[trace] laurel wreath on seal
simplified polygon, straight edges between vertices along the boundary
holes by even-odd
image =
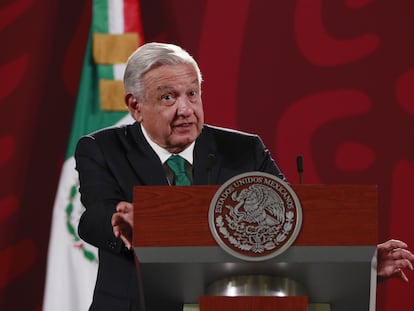
[[[74,209],[74,201],[78,192],[78,183],[71,187],[69,195],[69,201],[67,205],[65,210],[66,216],[66,226],[68,231],[71,236],[76,248],[82,252],[84,257],[88,260],[92,262],[98,262],[98,259],[93,252],[89,250],[85,247],[85,243],[81,240],[77,233],[77,231],[72,223],[72,216]]]
[[[294,215],[293,211],[287,211],[285,215],[286,218],[281,231],[276,230],[273,234],[269,234],[268,242],[264,244],[256,243],[253,245],[242,242],[241,241],[244,237],[244,236],[237,238],[230,234],[227,229],[224,225],[224,220],[222,215],[216,216],[216,224],[219,229],[219,231],[231,244],[240,249],[246,251],[252,251],[256,253],[261,253],[267,250],[271,250],[284,241],[293,227]],[[230,219],[225,219],[229,222],[233,221]],[[274,238],[275,234],[277,236]],[[231,208],[231,206],[228,207]]]

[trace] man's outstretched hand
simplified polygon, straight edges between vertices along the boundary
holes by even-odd
[[[407,249],[407,244],[399,240],[392,239],[377,245],[377,276],[381,279],[395,278],[399,278],[408,283],[408,279],[406,275],[403,270],[407,269],[413,271],[414,254]]]
[[[133,217],[133,207],[132,203],[122,201],[117,204],[116,211],[112,216],[112,223],[114,235],[119,238],[121,238],[127,248],[131,250],[132,244],[132,239]]]

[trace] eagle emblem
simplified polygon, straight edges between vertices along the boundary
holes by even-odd
[[[213,236],[219,245],[230,254],[245,260],[265,260],[273,257],[285,251],[294,241],[300,229],[302,217],[300,203],[296,195],[287,183],[270,174],[259,172],[252,172],[235,176],[219,188],[210,204],[209,217],[209,225]]]

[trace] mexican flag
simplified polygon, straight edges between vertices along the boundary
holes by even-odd
[[[79,219],[84,209],[80,202],[78,175],[75,169],[74,151],[79,137],[101,128],[114,125],[133,122],[123,101],[123,87],[122,80],[127,58],[143,41],[140,14],[139,0],[93,0],[92,23],[84,60],[82,72],[71,132],[54,205],[49,245],[43,311],[79,311],[88,310],[91,303],[97,272],[98,262],[97,249],[81,240],[76,232]]]

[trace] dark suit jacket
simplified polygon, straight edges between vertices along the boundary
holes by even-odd
[[[121,240],[114,237],[110,218],[115,211],[116,204],[120,201],[132,202],[132,194],[134,185],[168,185],[161,161],[144,138],[139,122],[131,125],[104,129],[81,138],[78,143],[75,154],[76,168],[79,173],[81,200],[86,209],[81,218],[78,229],[81,238],[99,249],[99,268],[91,310],[105,311],[114,310],[120,311],[127,310],[141,311],[142,309],[133,252],[127,250]],[[205,125],[195,144],[193,167],[193,183],[198,185],[223,183],[233,176],[250,171],[263,171],[284,178],[259,137],[255,135]]]

